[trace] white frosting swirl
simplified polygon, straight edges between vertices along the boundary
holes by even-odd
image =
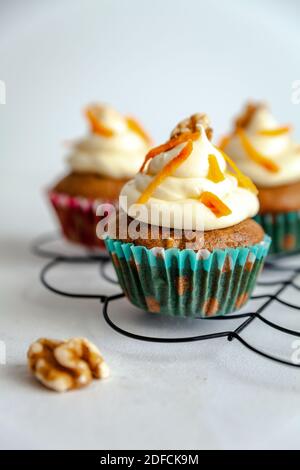
[[[70,153],[67,157],[67,161],[73,171],[85,173],[89,172],[117,179],[130,178],[134,176],[141,166],[145,155],[149,149],[149,145],[141,135],[129,128],[127,121],[124,117],[112,108],[107,106],[95,106],[93,109],[95,116],[100,119],[102,124],[109,129],[113,131],[113,135],[108,137],[97,134],[92,132],[87,136],[75,142]]]
[[[203,230],[210,230],[232,226],[256,214],[259,206],[257,197],[249,190],[239,187],[236,178],[225,173],[225,179],[219,183],[215,183],[207,178],[209,167],[208,155],[215,155],[222,173],[226,171],[226,163],[223,156],[211,143],[207,138],[204,130],[201,126],[201,135],[193,144],[193,150],[187,159],[168,177],[157,187],[151,197],[146,203],[147,213],[136,213],[136,202],[152,180],[165,166],[171,160],[176,157],[186,144],[181,144],[170,150],[159,154],[151,160],[145,173],[138,173],[134,179],[126,184],[122,189],[121,196],[126,196],[127,208],[124,200],[120,199],[121,207],[132,217],[141,221],[155,225],[169,226],[176,229],[199,230],[199,221]],[[218,218],[210,209],[199,201],[199,197],[203,191],[208,191],[214,194],[231,209],[232,214]],[[151,208],[154,204],[159,214],[159,221],[152,216]],[[166,223],[163,218],[163,214],[166,209],[170,211],[171,215],[170,220]]]
[[[262,187],[269,187],[281,185],[294,182],[300,180],[300,145],[295,143],[292,139],[290,131],[276,136],[268,136],[260,135],[259,131],[267,129],[270,130],[280,127],[278,123],[266,107],[260,106],[255,112],[249,124],[244,130],[251,144],[257,151],[277,164],[279,168],[279,172],[271,172],[261,165],[252,160],[246,152],[241,143],[239,136],[234,133],[230,138],[228,143],[224,148],[225,152],[233,159],[234,159],[242,171],[247,175],[258,185]]]

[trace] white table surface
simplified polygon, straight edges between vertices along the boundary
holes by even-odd
[[[86,102],[98,96],[119,102],[123,108],[141,114],[144,108],[144,120],[159,141],[182,110],[190,109],[199,85],[191,79],[189,90],[175,106],[172,97],[180,84],[172,83],[168,89],[169,79],[162,77],[163,88],[159,89],[153,70],[156,54],[160,51],[158,63],[162,66],[164,54],[167,58],[166,66],[171,63],[169,38],[149,56],[150,66],[141,57],[141,67],[146,66],[148,85],[154,79],[158,97],[139,89],[134,100],[134,75],[130,75],[129,68],[142,78],[140,67],[132,69],[134,60],[140,54],[129,49],[127,62],[119,69],[116,61],[123,58],[122,40],[117,34],[109,36],[112,55],[113,68],[108,68],[109,61],[96,46],[108,36],[101,36],[106,23],[100,15],[102,10],[111,21],[122,2],[102,2],[103,10],[93,0],[80,12],[83,2],[51,2],[53,7],[40,7],[41,2],[12,2],[3,10],[0,47],[3,77],[7,85],[7,104],[0,106],[0,166],[1,203],[0,209],[0,340],[6,343],[7,363],[0,366],[0,448],[15,448],[99,448],[169,448],[299,448],[300,414],[299,409],[300,371],[273,363],[249,351],[236,341],[230,343],[225,339],[183,344],[148,344],[122,337],[108,327],[101,316],[101,304],[96,300],[76,300],[53,295],[42,286],[38,277],[44,262],[29,253],[29,244],[34,237],[56,227],[42,195],[42,190],[63,167],[60,141],[83,132],[83,124],[78,110]],[[257,24],[257,9],[264,8],[259,21],[266,26],[268,33],[261,47],[264,52],[280,42],[281,62],[275,84],[270,79],[276,68],[273,56],[267,68],[259,70],[259,80],[253,72],[248,83],[235,79],[229,94],[217,90],[217,80],[208,81],[208,91],[199,94],[198,99],[207,108],[209,97],[220,131],[228,122],[228,116],[220,105],[221,95],[230,116],[237,110],[242,100],[248,97],[250,84],[259,96],[267,96],[283,114],[282,119],[295,121],[300,109],[289,102],[290,84],[295,78],[297,41],[296,2],[276,2],[271,22],[266,13],[274,2],[266,1],[263,8],[256,2],[250,2],[240,22]],[[60,395],[46,390],[31,377],[26,368],[26,352],[30,343],[41,336],[62,338],[76,336],[86,336],[98,345],[111,368],[111,377],[106,381],[96,381],[86,389]],[[145,334],[186,335],[234,327],[235,322],[181,321],[147,315],[130,306],[125,299],[111,303],[112,317],[124,327]],[[50,278],[56,285],[74,291],[112,293],[120,290],[100,279],[97,265],[60,268]],[[268,327],[256,322],[243,333],[245,338],[268,351],[290,359],[292,338],[272,332]],[[300,329],[299,314],[273,304],[267,316],[289,327]],[[150,33],[142,29],[139,15],[133,16],[138,2],[132,2],[127,11],[129,24],[117,18],[115,28],[124,32],[134,23],[142,38],[149,38]],[[212,62],[226,63],[228,48],[237,42],[226,38],[225,56],[216,52],[213,38],[210,52],[199,57]],[[155,102],[165,93],[167,98],[160,123],[157,118]],[[111,79],[117,72],[124,77],[129,96]],[[237,23],[230,15],[236,2],[227,2],[226,26]],[[203,14],[214,20],[218,1]],[[255,44],[258,64],[264,63],[258,39]],[[292,290],[283,295],[291,301],[300,301]],[[282,20],[289,33],[278,36],[278,29]],[[126,46],[134,46],[134,37],[123,35]],[[227,28],[221,29],[220,17],[216,17],[215,28],[225,34]],[[186,18],[195,29],[194,15],[186,11]],[[155,26],[156,33],[164,31],[161,18]],[[246,63],[241,73],[244,80],[246,71],[251,74],[251,67]],[[74,43],[79,22],[82,28],[80,38]],[[227,69],[223,82],[229,87],[230,75]],[[93,19],[99,7],[99,29]],[[173,13],[173,22],[179,26],[182,20]],[[250,37],[264,37],[260,29]],[[149,5],[145,6],[143,20],[150,12]],[[153,15],[159,4],[151,1]],[[102,64],[107,71],[105,78],[101,76]],[[170,30],[171,39],[175,37],[175,27]],[[199,45],[202,35],[195,33]],[[161,6],[164,18],[168,9]],[[248,50],[249,56],[253,61],[253,51]],[[251,28],[245,27],[249,37]]]

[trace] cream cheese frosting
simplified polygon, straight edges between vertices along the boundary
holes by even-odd
[[[85,137],[75,142],[72,147],[71,151],[67,157],[67,161],[73,172],[87,173],[95,173],[99,175],[116,179],[130,178],[134,176],[139,169],[149,148],[149,139],[136,130],[135,126],[129,124],[133,121],[125,117],[109,106],[94,105],[91,109],[95,120],[103,126],[105,132],[101,135],[93,130]]]
[[[251,145],[255,150],[275,164],[278,171],[271,171],[249,157],[249,155],[245,149],[237,132],[233,132],[224,146],[224,151],[237,163],[241,170],[253,180],[259,187],[269,187],[282,185],[295,182],[300,180],[300,145],[293,141],[290,130],[276,134],[276,129],[281,128],[278,122],[273,116],[268,108],[264,105],[258,105],[252,115],[249,121],[243,130]],[[264,133],[266,130],[271,132]]]
[[[227,172],[227,165],[223,154],[208,139],[204,128],[200,126],[199,136],[192,144],[192,150],[187,159],[159,184],[145,204],[146,210],[142,210],[136,203],[149,185],[154,179],[166,166],[170,162],[180,154],[187,143],[182,143],[167,151],[160,153],[150,160],[144,171],[138,173],[135,178],[126,184],[121,191],[120,206],[130,216],[142,222],[179,229],[194,230],[211,230],[229,227],[255,215],[258,211],[259,205],[257,196],[248,189],[239,186],[236,177]],[[217,217],[211,209],[198,200],[204,192],[214,193],[232,212],[228,215]],[[209,166],[209,158],[212,154],[216,158],[219,168],[224,175],[223,180],[217,183],[208,178]],[[165,210],[170,214],[169,221],[165,217]],[[151,213],[155,205],[155,220]]]

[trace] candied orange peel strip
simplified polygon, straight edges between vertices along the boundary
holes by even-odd
[[[143,163],[142,167],[140,168],[140,172],[143,172],[144,169],[149,160],[150,160],[161,153],[172,149],[178,145],[185,142],[190,141],[188,140],[194,141],[198,139],[200,135],[199,131],[191,133],[187,132],[182,134],[175,138],[171,139],[164,144],[161,145],[150,150],[147,154]]]
[[[236,132],[245,151],[250,158],[255,162],[270,172],[275,173],[277,173],[280,169],[278,165],[270,159],[259,152],[253,147],[244,130],[240,128],[236,130]]]
[[[226,134],[228,135],[225,135],[221,137],[219,142],[218,144],[218,148],[224,150],[227,145],[230,142],[231,136],[232,138],[231,134]]]
[[[207,191],[205,191],[199,196],[199,201],[203,204],[213,212],[217,218],[230,215],[232,212],[230,208],[225,204],[222,202],[220,198],[211,192]]]
[[[209,168],[207,176],[208,179],[215,183],[219,183],[225,179],[225,177],[219,166],[218,161],[215,155],[211,154],[209,154],[208,158]]]
[[[127,119],[126,120],[128,128],[141,137],[146,143],[150,144],[152,141],[152,140],[149,135],[139,122],[134,118],[130,116],[129,116],[125,118]]]
[[[287,125],[288,126],[277,127],[279,128],[267,129],[262,129],[257,132],[258,135],[270,137],[274,137],[282,135],[290,132],[291,130],[291,126]]]
[[[232,168],[233,172],[228,171],[227,173],[236,178],[238,182],[238,185],[251,191],[256,195],[258,194],[258,191],[256,187],[250,178],[243,174],[234,161],[221,149],[216,147],[216,148],[222,155],[225,160],[230,166]]]
[[[111,129],[105,126],[95,115],[92,109],[88,108],[87,110],[86,108],[85,114],[89,122],[91,130],[93,133],[109,138],[114,136],[115,132]]]
[[[193,144],[192,140],[189,140],[184,148],[180,152],[179,154],[166,164],[164,168],[156,175],[145,190],[141,195],[137,201],[137,204],[145,204],[149,199],[152,195],[155,190],[168,176],[172,175],[181,164],[188,158],[191,153],[193,149]]]

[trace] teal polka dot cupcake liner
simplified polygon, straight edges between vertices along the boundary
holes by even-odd
[[[263,228],[265,232],[272,238],[272,242],[270,250],[270,254],[276,254],[296,251],[300,249],[300,211],[285,212],[287,213],[269,214],[257,215],[255,219]]]
[[[107,238],[105,242],[118,277],[119,282],[125,294],[130,302],[141,309],[157,314],[162,314],[180,317],[197,317],[220,316],[228,314],[241,308],[247,301],[251,295],[256,283],[257,277],[262,268],[270,246],[270,237],[266,236],[261,243],[252,246],[213,251],[201,250],[197,252],[188,249],[182,250],[174,248],[167,249],[157,248],[148,249],[144,247]]]

